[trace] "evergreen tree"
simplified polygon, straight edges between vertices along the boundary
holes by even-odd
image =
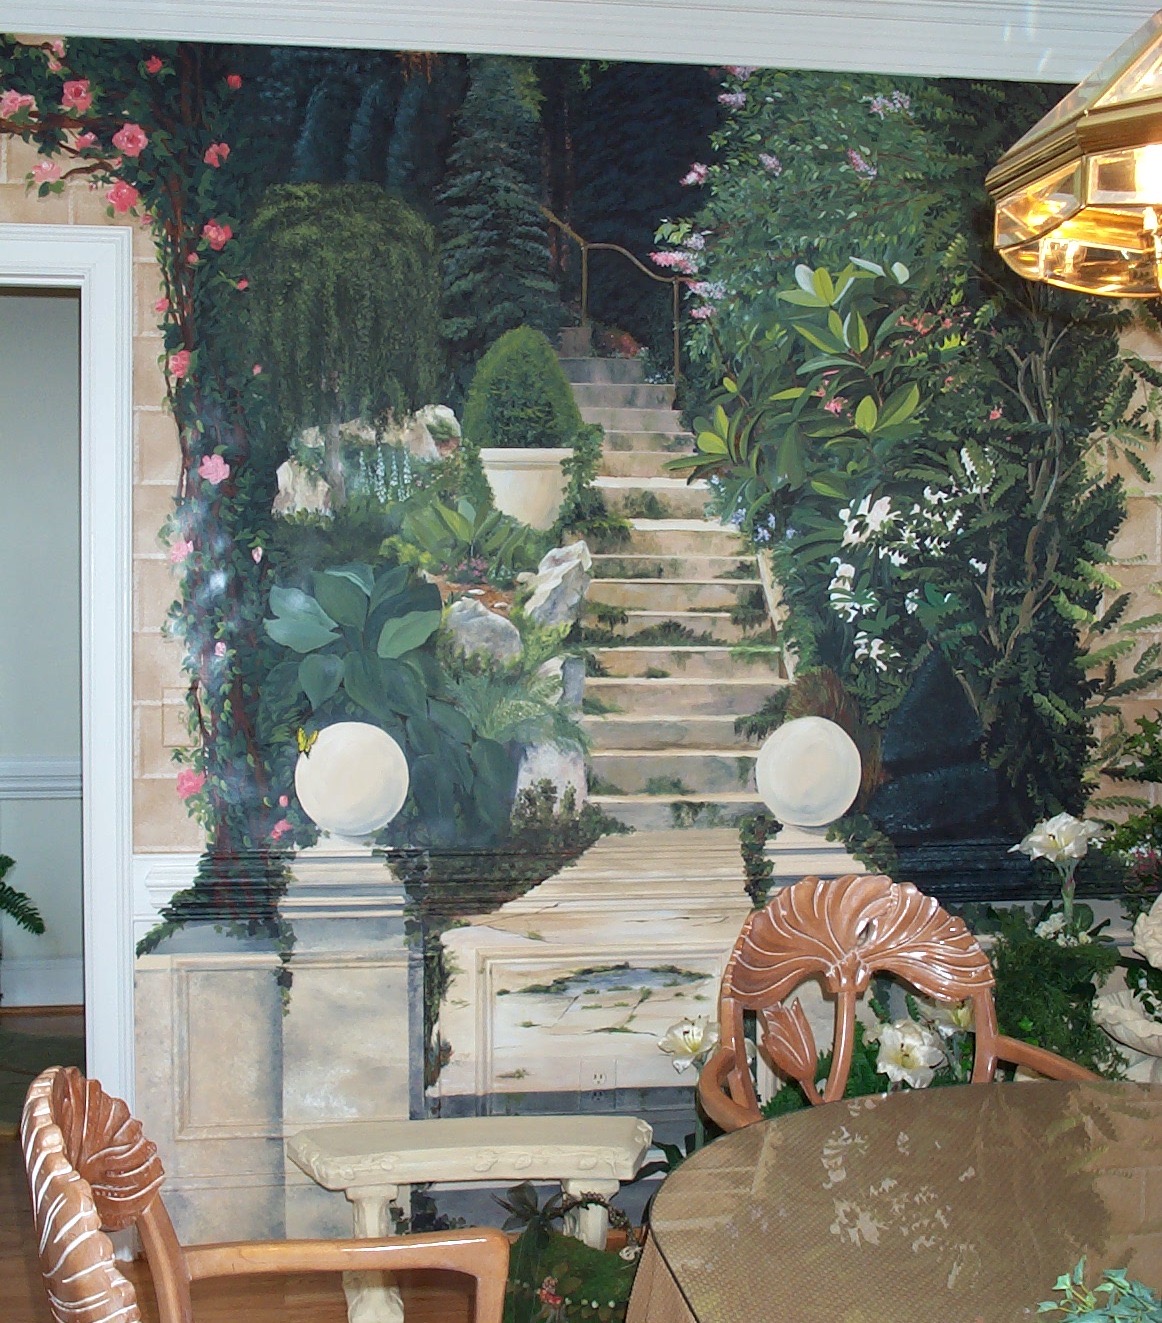
[[[462,386],[485,349],[503,333],[525,323],[551,335],[560,324],[562,312],[551,270],[546,221],[539,208],[540,146],[537,116],[521,91],[519,62],[501,57],[481,56],[469,59],[469,88],[456,123],[457,137],[449,157],[447,178],[440,198],[443,214],[440,226],[443,262],[443,333],[452,366]]]

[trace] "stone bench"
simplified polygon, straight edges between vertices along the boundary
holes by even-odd
[[[620,1184],[633,1178],[644,1162],[653,1135],[649,1126],[636,1117],[572,1115],[562,1116],[505,1116],[339,1124],[302,1131],[287,1140],[287,1156],[321,1187],[342,1192],[352,1204],[355,1236],[380,1238],[394,1233],[390,1204],[406,1199],[411,1185],[432,1182],[559,1182],[566,1196],[596,1195],[607,1199],[617,1194]],[[399,1323],[403,1316],[398,1291],[379,1274],[345,1274],[350,1323]],[[566,1215],[565,1230],[592,1246],[603,1247],[608,1227],[607,1210],[600,1204],[575,1208]]]

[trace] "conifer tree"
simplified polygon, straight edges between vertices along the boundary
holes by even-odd
[[[443,211],[440,227],[443,262],[443,334],[455,373],[462,384],[485,349],[503,333],[525,323],[551,335],[562,321],[560,303],[552,276],[546,221],[539,208],[539,129],[533,106],[521,93],[521,62],[501,57],[481,56],[469,60],[469,88],[456,123],[457,135],[440,201]]]

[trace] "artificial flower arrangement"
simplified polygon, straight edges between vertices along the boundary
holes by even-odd
[[[1162,1078],[1162,1004],[1162,897],[1148,911],[1137,916],[1133,930],[1133,950],[1141,959],[1125,958],[1120,962],[1125,972],[1126,988],[1101,993],[1094,1002],[1094,1014],[1097,1022],[1117,1043],[1156,1061],[1143,1064],[1147,1079]],[[1133,1074],[1136,1079],[1142,1070],[1140,1066]]]

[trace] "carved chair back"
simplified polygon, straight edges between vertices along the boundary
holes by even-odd
[[[947,1004],[971,1002],[975,1034],[972,1083],[992,1081],[999,1060],[1014,1061],[1056,1078],[1093,1079],[1092,1073],[1049,1052],[999,1034],[993,996],[995,981],[988,957],[963,922],[909,883],[895,883],[884,875],[851,875],[824,881],[812,876],[778,891],[768,905],[747,918],[722,978],[719,1008],[720,1042],[702,1072],[698,1091],[705,1110],[724,1129],[732,1130],[762,1118],[746,1052],[744,1012],[755,1011],[761,1050],[778,1074],[798,1082],[813,1105],[842,1098],[851,1067],[858,1002],[876,973],[892,974],[925,996]],[[832,1065],[821,1090],[816,1081],[819,1051],[801,1001],[784,1002],[797,986],[817,978],[835,1005]]]
[[[369,1240],[314,1240],[226,1243],[182,1248],[159,1193],[165,1175],[156,1151],[122,1100],[113,1097],[74,1068],[53,1067],[37,1078],[27,1092],[20,1134],[32,1199],[41,1269],[55,1323],[140,1323],[141,1315],[133,1286],[118,1269],[107,1231],[136,1226],[148,1261],[161,1323],[193,1323],[190,1283],[203,1278],[278,1273],[365,1271],[436,1268],[468,1275],[475,1279],[475,1323],[501,1323],[509,1248],[503,1232],[490,1228]]]

